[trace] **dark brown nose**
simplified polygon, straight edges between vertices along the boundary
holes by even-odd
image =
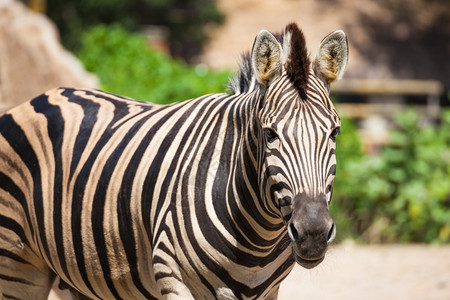
[[[288,226],[288,232],[292,242],[293,254],[297,261],[302,265],[307,265],[304,267],[313,267],[320,263],[323,259],[328,246],[333,240],[335,236],[336,230],[334,223],[329,213],[325,198],[312,199],[308,197],[300,197],[294,199],[291,221]]]

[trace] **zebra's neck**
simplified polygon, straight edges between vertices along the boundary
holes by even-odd
[[[259,183],[258,166],[258,149],[260,130],[257,123],[256,113],[259,105],[259,96],[258,92],[240,95],[239,94],[227,110],[228,123],[224,137],[224,144],[216,181],[227,180],[227,185],[217,184],[217,186],[226,186],[225,192],[227,208],[223,207],[219,204],[220,210],[225,209],[231,210],[233,215],[229,216],[230,226],[234,228],[237,239],[247,241],[251,247],[262,248],[268,251],[282,239],[284,227],[280,216],[274,210],[273,204],[268,203],[261,195]]]

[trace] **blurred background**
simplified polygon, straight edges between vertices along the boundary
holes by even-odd
[[[342,127],[337,146],[338,167],[331,210],[338,227],[337,241],[347,245],[349,240],[362,244],[423,243],[441,245],[450,243],[450,0],[277,0],[22,0],[0,0],[0,110],[13,106],[56,86],[93,87],[142,100],[163,103],[178,101],[214,92],[224,92],[229,77],[236,72],[240,55],[251,48],[255,36],[262,28],[275,32],[283,30],[287,23],[294,21],[304,30],[310,54],[314,56],[321,39],[333,30],[342,29],[347,33],[350,48],[349,64],[344,79],[332,86],[331,95],[342,118]],[[443,285],[449,291],[450,283],[447,277]]]

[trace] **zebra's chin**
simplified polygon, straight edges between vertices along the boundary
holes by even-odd
[[[316,259],[307,259],[303,258],[296,253],[294,244],[293,246],[292,244],[292,255],[297,263],[303,267],[307,269],[311,269],[315,267],[321,263],[324,260],[325,256],[325,255],[320,258]]]

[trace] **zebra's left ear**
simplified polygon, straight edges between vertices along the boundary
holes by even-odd
[[[344,31],[339,30],[330,34],[323,39],[320,45],[317,53],[312,65],[315,74],[327,85],[338,79],[342,78],[344,72],[348,61],[348,43]]]
[[[268,86],[272,80],[277,77],[282,73],[281,54],[281,45],[273,35],[269,32],[265,30],[261,30],[255,39],[255,41],[252,49],[251,58],[252,68],[258,82],[263,85]]]

